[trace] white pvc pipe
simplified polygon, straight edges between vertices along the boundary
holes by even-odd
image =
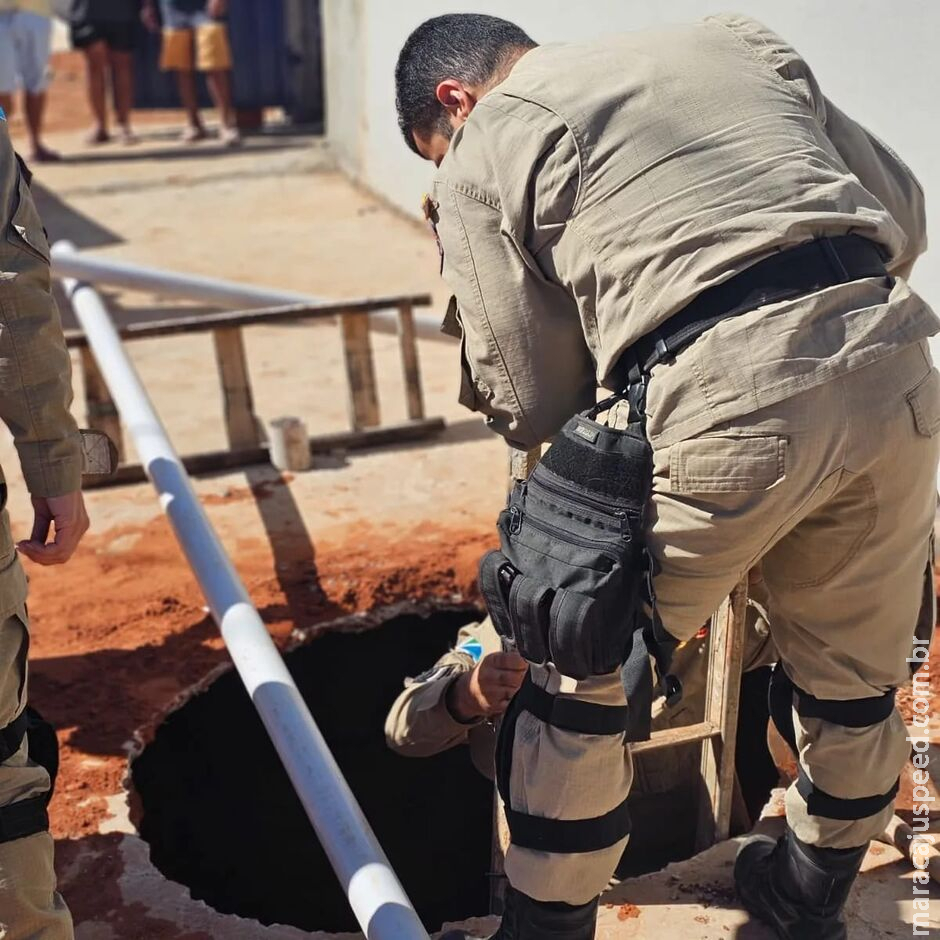
[[[428,940],[428,936],[343,776],[260,617],[209,522],[184,469],[121,342],[103,301],[92,286],[66,277],[64,286],[92,351],[186,557],[204,593],[237,670],[265,726],[326,853],[348,897],[355,916],[369,940]],[[57,258],[65,259],[75,247],[60,241],[55,248]]]
[[[52,271],[55,276],[153,293],[160,296],[194,301],[233,310],[292,304],[322,304],[325,300],[298,292],[245,284],[208,277],[185,274],[77,252],[74,247],[66,248],[67,242],[57,242],[52,249]],[[441,339],[450,338],[441,332],[441,316],[414,311],[415,332],[422,338]],[[391,309],[371,312],[373,325],[388,330],[398,330],[398,314]]]

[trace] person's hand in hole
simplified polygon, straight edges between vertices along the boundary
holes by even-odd
[[[447,690],[447,706],[451,713],[458,721],[467,722],[502,715],[524,679],[529,664],[515,652],[495,652],[484,656],[471,672],[461,675]]]

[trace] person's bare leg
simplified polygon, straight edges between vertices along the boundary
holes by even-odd
[[[130,143],[134,141],[134,136],[131,128],[130,117],[133,100],[133,53],[113,50],[109,50],[114,106],[123,142]]]
[[[180,97],[187,117],[188,126],[184,134],[184,140],[191,141],[199,140],[205,137],[205,133],[199,113],[197,91],[194,72],[190,70],[178,70],[177,78]]]
[[[31,159],[36,162],[54,162],[61,159],[60,154],[44,145],[41,138],[42,121],[46,99],[46,91],[24,94],[26,123],[31,145]]]
[[[207,84],[214,103],[219,111],[223,129],[221,134],[223,142],[230,145],[237,144],[240,139],[236,124],[235,113],[232,100],[230,75],[230,71],[217,70],[206,73]]]
[[[107,86],[108,46],[102,39],[84,48],[86,60],[86,74],[88,99],[94,121],[94,125],[87,138],[89,143],[106,143],[109,139],[108,128],[106,90]]]

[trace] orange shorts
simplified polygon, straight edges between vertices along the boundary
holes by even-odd
[[[232,68],[232,57],[225,24],[221,22],[209,22],[200,24],[193,28],[174,29],[168,28],[163,30],[160,68],[165,71],[224,71]]]

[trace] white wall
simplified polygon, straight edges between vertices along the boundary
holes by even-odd
[[[810,63],[828,97],[890,144],[914,170],[927,191],[930,236],[934,249],[919,264],[912,282],[940,310],[940,4],[934,0],[752,0],[553,0],[507,0],[496,2],[438,0],[323,0],[326,59],[327,129],[345,169],[404,211],[417,215],[421,194],[427,189],[432,167],[413,155],[401,139],[395,119],[393,72],[398,53],[409,32],[426,18],[446,12],[483,12],[514,20],[538,42],[575,40],[667,22],[695,20],[709,13],[732,9],[756,16],[789,40]]]
[[[324,81],[331,148],[342,166],[358,177],[362,176],[364,161],[363,149],[369,126],[370,112],[364,106],[366,86],[371,73],[365,55],[364,29],[366,0],[328,0],[321,5],[322,33],[324,38],[323,61]]]

